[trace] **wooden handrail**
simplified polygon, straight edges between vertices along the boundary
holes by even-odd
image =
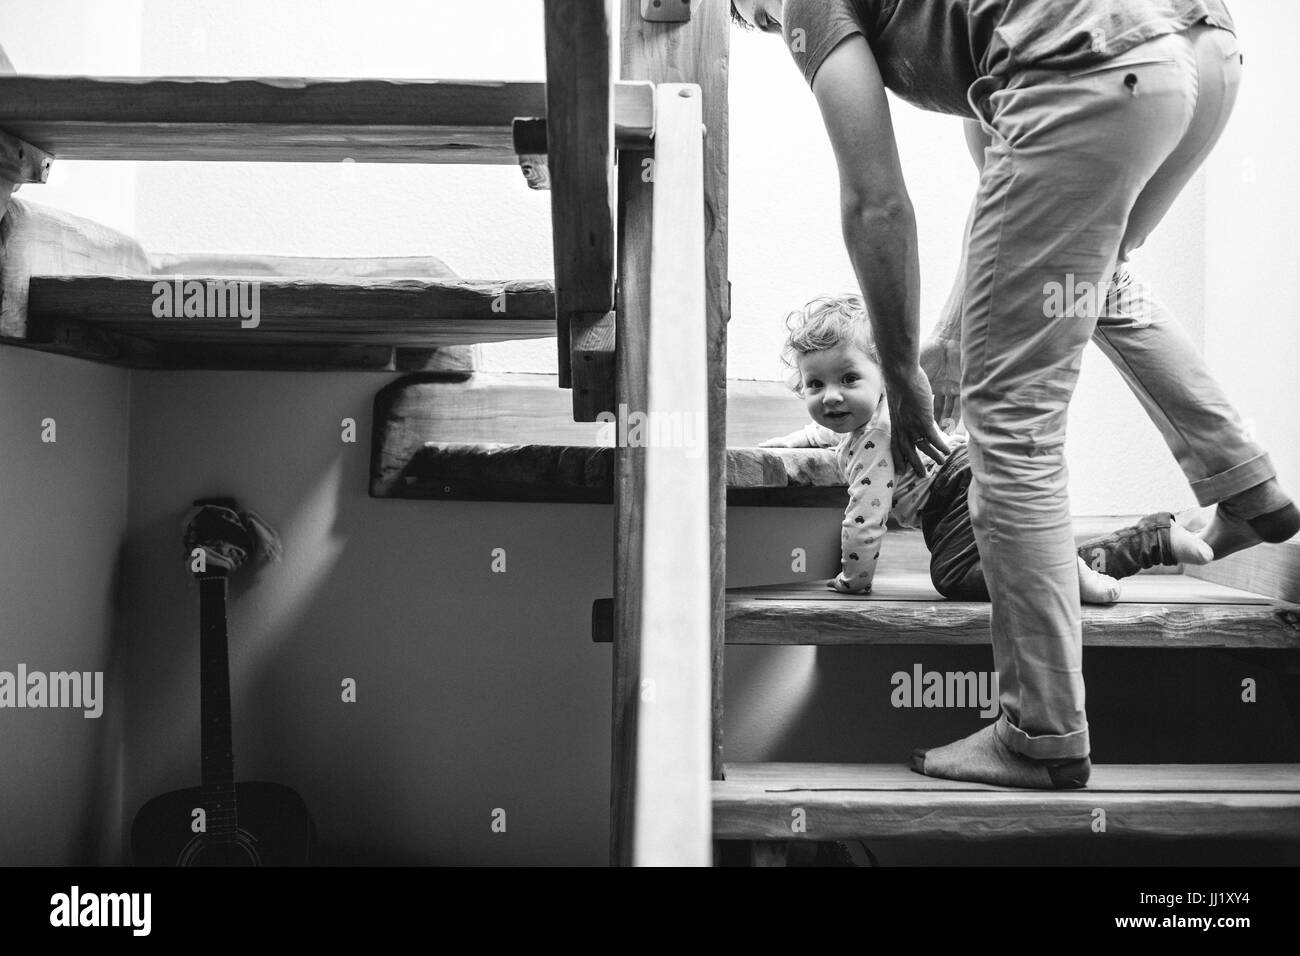
[[[704,447],[681,440],[687,429],[701,437],[707,434],[708,408],[706,334],[705,240],[701,89],[693,84],[659,84],[658,91],[650,279],[650,306],[645,352],[648,434],[657,436],[643,447],[644,481],[641,487],[640,586],[628,598],[639,603],[640,680],[632,857],[636,865],[710,865],[712,857],[710,780],[711,760],[710,576],[709,461]]]
[[[689,23],[651,23],[640,17],[639,0],[621,0],[621,80],[657,82],[655,153],[626,151],[619,153],[617,198],[616,395],[620,410],[646,410],[670,401],[662,388],[677,387],[675,411],[707,410],[707,455],[674,461],[662,447],[619,447],[615,479],[615,521],[611,858],[615,864],[706,864],[710,862],[708,792],[700,787],[698,738],[701,692],[711,708],[704,721],[708,778],[721,779],[721,669],[724,641],[726,466],[727,176],[726,68],[729,28],[725,4],[703,5]],[[701,561],[697,528],[701,516],[707,521],[707,555]],[[700,407],[694,383],[702,358],[704,401]],[[677,125],[688,108],[697,124],[692,134]],[[696,616],[699,588],[707,596],[704,623]],[[694,488],[706,473],[704,514]],[[690,96],[663,84],[694,83]],[[700,627],[707,633],[707,658],[700,657]],[[671,371],[669,365],[683,362],[691,369]],[[675,119],[671,130],[664,110],[671,109]],[[681,590],[663,586],[664,581],[679,582]],[[664,679],[672,685],[666,700]]]

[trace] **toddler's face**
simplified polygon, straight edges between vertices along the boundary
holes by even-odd
[[[847,433],[867,423],[875,413],[883,394],[883,377],[877,364],[854,342],[845,342],[834,348],[806,353],[799,356],[798,366],[803,386],[803,395],[809,414],[814,421],[838,433]]]

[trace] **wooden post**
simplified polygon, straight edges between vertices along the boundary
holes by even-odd
[[[713,743],[710,775],[721,779],[721,696],[725,570],[726,322],[730,314],[726,277],[727,178],[726,173],[728,139],[726,89],[729,25],[726,4],[704,4],[689,23],[650,23],[641,19],[639,0],[622,0],[622,79],[661,82],[691,82],[701,86],[704,127],[705,335],[707,374],[710,554],[709,564]],[[616,864],[632,863],[633,803],[636,781],[634,759],[640,685],[639,606],[626,598],[637,581],[637,556],[641,554],[644,525],[636,503],[641,502],[644,448],[619,448],[615,490],[616,517],[611,834],[611,860]],[[617,401],[629,410],[646,409],[645,331],[650,309],[648,265],[651,247],[651,214],[654,189],[652,155],[625,151],[619,157],[618,204]]]
[[[572,387],[575,421],[595,421],[599,413],[613,410],[614,347],[613,342],[614,249],[613,166],[614,153],[613,64],[612,22],[614,0],[545,0],[545,18],[548,163],[551,194],[559,377],[561,387]]]

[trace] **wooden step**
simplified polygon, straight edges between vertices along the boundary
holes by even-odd
[[[616,448],[610,447],[487,443],[427,442],[406,457],[388,458],[381,443],[372,478],[372,497],[586,503],[612,503]],[[837,462],[823,450],[739,448],[727,450],[727,504],[813,507],[840,504],[845,493]],[[707,438],[702,428],[692,437],[701,443],[700,458]]]
[[[726,765],[726,779],[712,783],[714,838],[751,840],[912,839],[987,841],[1015,838],[1091,837],[1098,808],[1105,811],[1106,838],[1208,838],[1300,840],[1300,764],[1095,765],[1088,788],[1074,791],[1028,791],[929,778],[900,765],[744,763]],[[791,828],[797,819],[805,824],[802,832]]]
[[[545,84],[536,82],[515,82],[379,79],[0,76],[0,129],[63,160],[360,162],[516,164],[511,132],[513,118],[546,116]]]
[[[397,380],[378,392],[374,404],[371,494],[375,497],[573,502],[609,502],[613,491],[604,464],[606,436],[620,426],[618,418],[609,424],[573,421],[571,398],[559,389],[555,374],[479,373],[459,383],[419,375]],[[807,420],[802,406],[783,383],[735,379],[727,381],[727,432],[732,451],[733,488],[727,493],[730,504],[815,505],[842,508],[846,490],[831,450],[764,449],[765,455],[748,455],[760,441],[792,431]],[[625,407],[621,419],[628,428],[632,418]],[[691,428],[690,437],[703,434],[701,429]]]
[[[160,288],[171,285],[165,294],[176,300],[171,276],[145,276],[34,276],[30,279],[26,337],[21,344],[88,359],[138,367],[191,367],[184,357],[201,358],[204,351],[292,354],[296,348],[312,354],[355,355],[360,363],[369,352],[389,354],[395,348],[429,348],[555,335],[554,299],[549,282],[397,278],[356,279],[280,278],[185,275],[182,295],[196,281],[205,289],[206,314],[226,317],[157,316]],[[256,306],[255,318],[242,318],[236,303]],[[241,301],[230,294],[241,283],[248,287]]]
[[[842,595],[828,589],[823,581],[727,590],[725,609],[727,644],[786,645],[988,645],[990,630],[990,604],[944,600],[933,588],[926,571],[881,569],[870,596]],[[1300,606],[1182,574],[1141,574],[1124,580],[1123,601],[1113,606],[1084,606],[1082,616],[1084,645],[1097,647],[1226,648],[1282,650],[1300,650]],[[609,641],[612,628],[612,599],[602,599],[593,603],[593,641]]]

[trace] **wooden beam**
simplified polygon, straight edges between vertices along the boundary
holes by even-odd
[[[545,116],[544,84],[482,81],[262,78],[173,78],[0,76],[0,128],[58,158],[91,160],[232,161],[336,161],[420,163],[515,163],[510,124],[516,116]]]
[[[1283,840],[1300,838],[1300,764],[1096,765],[1087,789],[1050,792],[1001,788],[921,776],[900,765],[730,764],[726,781],[713,783],[714,827],[718,839],[787,840],[910,839],[982,842],[1012,838],[1096,838],[1091,829],[1097,808],[1106,809],[1106,839],[1151,839],[1218,838]],[[792,832],[791,812],[801,809],[804,828]]]
[[[710,813],[711,741],[709,467],[701,448],[649,444],[645,449],[640,574],[629,598],[640,602],[641,704],[638,716],[633,861],[637,865],[710,865],[712,860]],[[658,85],[654,199],[651,234],[650,315],[646,355],[647,419],[652,422],[683,418],[705,432],[708,406],[705,307],[702,105],[700,88],[689,84]]]
[[[613,866],[630,866],[633,861],[633,823],[636,811],[634,798],[637,769],[636,752],[640,692],[641,602],[631,598],[634,588],[639,589],[644,523],[640,508],[645,486],[645,447],[619,443],[616,460],[614,566],[612,592],[620,597],[612,603],[612,711],[610,856]],[[654,183],[641,177],[640,161],[648,154],[626,153],[618,164],[618,269],[616,387],[619,410],[647,408],[646,355],[650,302],[649,264]]]
[[[228,317],[155,317],[159,283],[175,286],[172,276],[32,276],[29,285],[27,337],[36,343],[53,343],[55,322],[75,321],[149,340],[255,346],[292,345],[372,345],[426,347],[553,336],[553,295],[548,282],[453,279],[420,280],[395,278],[346,280],[270,278],[236,280],[231,277],[185,275],[182,283],[201,282],[205,289],[226,290],[219,295]],[[231,305],[230,288],[215,283],[251,283],[245,302],[252,305],[252,286],[258,291],[256,325],[246,327]]]
[[[593,421],[600,412],[613,410],[612,359],[574,364],[572,349],[579,339],[586,347],[606,345],[604,336],[591,337],[588,332],[612,310],[614,293],[614,234],[613,183],[614,159],[612,33],[613,0],[545,0],[547,150],[551,191],[559,373],[562,387],[573,387],[573,414],[576,421]]]

